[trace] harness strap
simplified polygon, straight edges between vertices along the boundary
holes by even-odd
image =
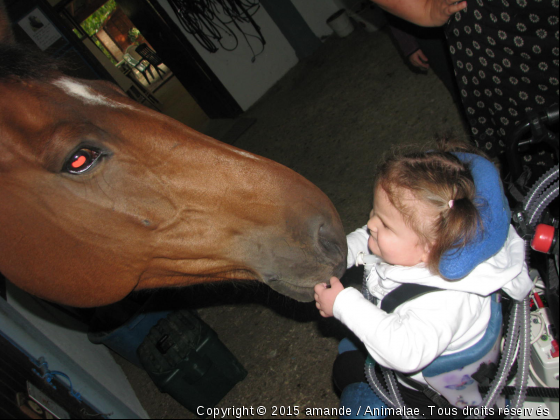
[[[397,307],[406,302],[428,293],[445,290],[436,287],[407,283],[399,286],[384,297],[379,307],[388,313],[392,313]],[[424,394],[440,408],[454,407],[448,400],[430,386],[412,379],[400,372],[395,371],[396,376],[404,383],[410,387]],[[489,364],[483,363],[477,371],[472,377],[480,384],[485,385],[491,381],[495,375],[497,367],[494,363]]]
[[[442,408],[449,407],[453,407],[447,400],[438,393],[426,385],[420,382],[418,382],[399,372],[395,371],[396,376],[410,387],[424,393],[429,398],[437,405]],[[535,387],[527,387],[527,396],[549,398],[559,398],[559,388]],[[501,390],[501,395],[513,395],[517,389],[513,386],[506,386]],[[489,391],[490,386],[479,386],[480,392],[484,394]]]
[[[427,385],[420,382],[414,380],[408,377],[402,373],[397,371],[394,371],[396,375],[401,381],[417,391],[421,392],[425,395],[439,407],[441,408],[454,407],[449,401],[437,392]]]
[[[388,313],[392,313],[397,307],[406,302],[422,295],[429,293],[444,290],[436,287],[415,284],[402,284],[385,296],[381,302],[380,308]],[[446,399],[430,387],[424,384],[410,378],[398,371],[394,371],[397,377],[404,383],[424,394],[440,408],[454,407]]]
[[[559,398],[559,388],[535,387],[527,387],[527,396],[531,397],[554,398]],[[516,390],[515,386],[505,386],[501,392],[501,395],[514,395]],[[491,388],[488,386],[481,386],[479,388],[482,393],[486,393]]]
[[[479,368],[475,373],[470,376],[481,385],[485,384],[485,380],[488,385],[492,381],[497,373],[498,369],[498,365],[495,363],[482,363]]]
[[[403,303],[425,294],[432,292],[445,290],[435,287],[409,283],[407,284],[402,284],[385,296],[381,302],[380,308],[386,312],[391,313],[399,306]]]

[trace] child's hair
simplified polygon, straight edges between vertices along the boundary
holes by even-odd
[[[403,215],[404,221],[418,234],[422,245],[427,245],[429,250],[427,267],[432,273],[440,275],[439,263],[443,254],[449,250],[461,248],[475,238],[478,229],[483,229],[478,207],[485,205],[477,200],[474,182],[468,165],[460,160],[452,151],[460,151],[481,154],[471,147],[462,143],[443,139],[438,142],[437,150],[422,152],[401,153],[395,152],[378,167],[375,186],[379,186],[386,192],[391,203]],[[428,220],[419,220],[418,210],[409,205],[410,200],[404,199],[403,188],[412,193],[413,197],[426,205],[430,216]]]

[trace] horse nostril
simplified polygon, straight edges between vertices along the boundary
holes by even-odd
[[[318,242],[321,249],[322,249],[325,256],[331,263],[333,267],[332,275],[341,278],[346,270],[346,258],[347,256],[346,237],[342,228],[337,229],[337,226],[321,224],[318,231]]]
[[[319,228],[318,237],[318,241],[320,246],[323,250],[326,256],[334,260],[337,260],[345,256],[341,246],[340,240],[341,240],[332,227],[322,224]]]

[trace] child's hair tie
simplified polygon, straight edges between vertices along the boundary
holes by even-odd
[[[454,202],[454,200],[450,200],[448,203],[448,205],[450,209],[453,208]]]

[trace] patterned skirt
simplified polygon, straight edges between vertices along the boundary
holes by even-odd
[[[558,0],[468,0],[467,8],[450,19],[446,29],[446,34],[464,108],[472,133],[472,138],[478,147],[492,157],[502,154],[512,137],[518,123],[525,118],[528,110],[542,111],[559,100],[559,33]],[[550,153],[541,151],[524,156],[525,162],[544,166],[552,165]]]

